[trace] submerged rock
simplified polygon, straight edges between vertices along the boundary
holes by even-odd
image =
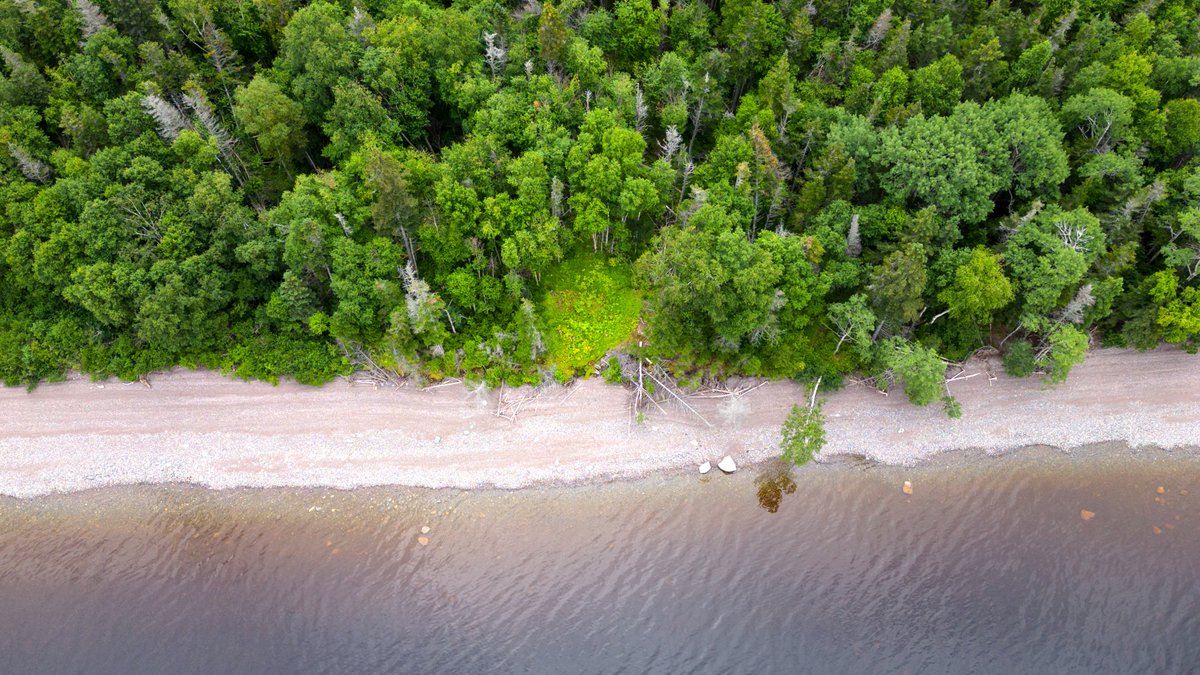
[[[420,528],[420,533],[423,534],[428,534],[431,530],[430,526],[426,525],[425,525]]]
[[[1092,512],[1085,509],[1080,511],[1080,515],[1081,519],[1085,521],[1090,521],[1096,514]]]
[[[737,467],[735,462],[731,456],[726,455],[719,461],[717,466],[725,473],[732,473],[736,471]]]
[[[911,481],[905,480],[902,486],[902,492],[907,495],[913,495],[913,487]]]
[[[417,542],[422,546],[426,546],[429,542],[429,538],[424,536],[419,536]]]
[[[1165,494],[1165,488],[1162,486],[1158,486],[1156,490],[1157,494],[1161,495]]]
[[[710,472],[712,467],[711,463],[709,461],[705,461],[699,465],[699,473],[702,475],[706,474]]]

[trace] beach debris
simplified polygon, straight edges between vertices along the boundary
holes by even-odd
[[[425,525],[420,528],[420,533],[423,534],[429,534],[431,530],[430,526],[426,525]]]
[[[636,420],[642,420],[648,404],[652,405],[663,415],[667,414],[663,404],[672,399],[698,418],[709,428],[714,426],[685,400],[693,395],[679,391],[678,384],[666,370],[648,359],[638,359],[636,363],[622,363],[622,374],[634,388],[630,403],[630,425],[631,429]],[[646,381],[647,377],[654,385],[653,390]]]
[[[1179,494],[1183,496],[1187,496],[1189,493],[1187,489],[1181,489],[1179,493]]]
[[[725,473],[730,474],[736,471],[737,467],[735,462],[731,456],[726,455],[719,461],[717,466]]]
[[[1156,489],[1156,493],[1160,495],[1161,495],[1165,494],[1165,490],[1164,486],[1158,486]]]
[[[429,541],[429,538],[425,536],[420,536],[417,540],[419,545],[424,546],[428,545]]]
[[[1094,512],[1084,509],[1080,511],[1080,516],[1083,521],[1089,521],[1094,518],[1096,514]]]
[[[699,473],[702,475],[706,474],[710,472],[712,467],[711,463],[709,461],[705,461],[699,465]]]
[[[911,481],[905,480],[902,486],[902,490],[905,495],[913,495],[913,487]]]

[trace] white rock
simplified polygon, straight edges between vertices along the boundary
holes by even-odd
[[[699,465],[699,473],[702,475],[706,474],[711,471],[712,465],[708,460]]]
[[[699,442],[697,440],[693,439],[690,441],[690,445],[694,448],[698,447],[699,446]]]
[[[719,461],[717,466],[725,473],[732,473],[736,471],[737,467],[732,457],[726,455]]]

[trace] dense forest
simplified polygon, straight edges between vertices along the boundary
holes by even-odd
[[[1053,0],[1046,2],[639,0],[546,2],[379,0],[0,0],[0,375],[9,385],[52,379],[70,369],[129,378],[177,364],[213,367],[246,377],[318,383],[359,368],[431,381],[453,376],[514,384],[592,373],[620,377],[616,348],[657,360],[685,380],[739,374],[837,381],[854,372],[900,387],[921,406],[943,398],[945,365],[986,346],[1001,350],[1010,373],[1061,381],[1090,345],[1200,347],[1200,21],[1196,0]]]

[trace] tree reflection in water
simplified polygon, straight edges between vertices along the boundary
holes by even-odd
[[[761,507],[772,513],[777,512],[785,494],[793,494],[796,490],[796,484],[792,475],[792,466],[779,460],[767,466],[755,479],[758,500]]]

